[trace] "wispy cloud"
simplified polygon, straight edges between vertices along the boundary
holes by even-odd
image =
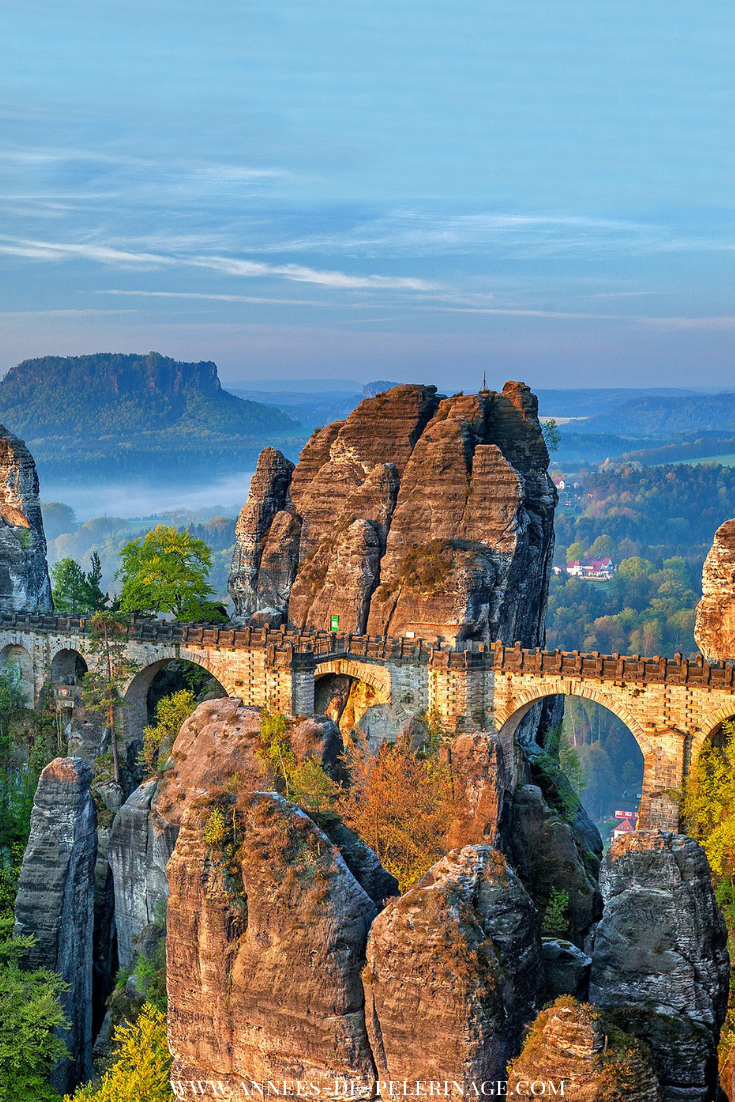
[[[88,242],[78,243],[55,242],[31,239],[18,239],[0,235],[0,253],[49,262],[80,259],[108,265],[170,267],[179,266],[203,268],[242,278],[277,278],[295,282],[314,284],[334,289],[355,290],[384,290],[429,291],[437,289],[438,284],[418,278],[388,276],[377,274],[358,275],[335,270],[320,270],[295,264],[275,265],[227,256],[153,253]]]

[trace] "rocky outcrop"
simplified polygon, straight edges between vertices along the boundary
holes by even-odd
[[[371,1096],[374,1068],[366,1033],[360,976],[368,930],[377,910],[348,869],[339,851],[306,815],[272,792],[219,800],[217,806],[226,834],[209,829],[215,809],[212,803],[187,810],[169,867],[170,894],[167,947],[168,1039],[174,1059],[173,1078],[187,1080],[301,1081],[321,1084],[320,1098],[333,1093],[335,1077],[352,1080],[356,1097]]]
[[[280,519],[276,527],[282,541],[288,542],[286,529],[291,518],[285,511],[288,500],[288,490],[294,465],[279,452],[271,447],[266,447],[260,454],[247,501],[240,514],[236,528],[236,545],[230,574],[229,587],[237,616],[248,617],[265,604],[258,601],[259,572],[267,536],[277,515]],[[275,587],[271,569],[266,571],[268,582],[264,579],[264,586],[268,588],[268,598],[273,597]],[[280,582],[284,587],[286,601],[291,582],[281,575]]]
[[[295,470],[273,449],[264,450],[239,522],[230,585],[238,616],[273,618],[274,613],[295,628],[329,629],[332,616],[338,616],[340,631],[396,636],[411,631],[425,638],[494,640],[534,645],[541,642],[553,543],[554,488],[547,474],[548,456],[538,420],[536,397],[521,383],[507,383],[502,392],[444,398],[431,386],[399,385],[362,402],[347,419],[317,431],[303,450]]]
[[[543,936],[542,943],[545,977],[545,994],[548,999],[554,999],[564,994],[583,1000],[587,1000],[592,959],[571,942],[564,939]]]
[[[34,460],[24,442],[0,425],[0,612],[51,611],[53,607],[46,555],[46,543],[39,499],[39,485]]]
[[[575,820],[569,821],[547,803],[539,787],[529,784],[520,787],[513,796],[509,844],[510,859],[542,914],[546,911],[554,891],[567,893],[568,938],[580,946],[593,923],[601,916],[602,902],[596,879],[598,860],[594,851],[587,848],[589,840],[575,829]]]
[[[60,999],[71,1028],[63,1035],[71,1057],[59,1063],[52,1072],[51,1084],[61,1091],[72,1089],[91,1074],[93,987],[93,939],[97,840],[95,807],[91,794],[92,770],[87,763],[78,758],[57,758],[45,767],[39,780],[32,813],[30,836],[23,859],[15,911],[15,932],[17,936],[32,935],[37,939],[25,958],[31,968],[45,967],[60,974],[68,987]]]
[[[446,849],[454,849],[473,844],[498,844],[508,782],[505,769],[502,747],[496,735],[477,732],[461,734],[440,748],[441,759],[451,770],[455,799],[454,816],[446,835]]]
[[[735,658],[735,519],[725,522],[717,529],[712,546],[705,560],[702,576],[702,596],[696,611],[695,639],[706,659],[711,662]]]
[[[500,853],[488,846],[478,845],[454,851],[437,863],[414,889],[389,904],[373,923],[368,941],[364,982],[367,1026],[380,1080],[445,1080],[465,1085],[502,1079],[507,1060],[517,1049],[524,1025],[533,1017],[544,979],[536,910],[525,890]]]
[[[569,998],[560,998],[553,1006],[541,1012],[525,1042],[523,1050],[508,1072],[507,1097],[530,1096],[530,1084],[537,1083],[536,1093],[540,1096],[542,1083],[545,1095],[552,1093],[549,1084],[553,1084],[556,1093],[573,1102],[611,1102],[619,1099],[628,1102],[661,1102],[663,1096],[648,1051],[637,1039],[615,1028],[595,1009]]]
[[[182,815],[191,802],[229,784],[241,793],[275,788],[275,778],[258,753],[262,714],[259,708],[245,707],[238,698],[225,697],[203,702],[181,727],[162,777],[148,780],[133,792],[114,819],[108,853],[114,879],[118,951],[121,965],[132,965],[140,937],[155,920],[168,893],[166,866],[175,846]],[[338,780],[342,774],[340,757],[343,747],[339,729],[327,716],[312,716],[297,724],[290,734],[296,761],[314,760]],[[379,889],[390,895],[392,877]]]
[[[729,975],[726,928],[715,899],[708,865],[703,849],[691,838],[661,831],[640,831],[614,841],[602,862],[601,885],[606,906],[594,942],[590,998],[598,1006],[615,1010],[619,1023],[650,1046],[667,1102],[706,1102],[717,1097],[717,1042],[727,1006]]]

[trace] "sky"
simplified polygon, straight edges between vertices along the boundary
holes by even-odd
[[[717,0],[615,0],[195,0],[4,0],[0,6],[0,370],[33,355],[155,350],[184,360],[215,359],[223,382],[270,389],[301,378],[428,381],[456,389],[519,378],[539,387],[608,386],[735,386],[735,5]]]

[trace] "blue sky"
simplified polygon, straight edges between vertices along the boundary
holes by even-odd
[[[618,385],[734,386],[735,300],[735,10],[731,3],[617,0],[444,0],[284,0],[224,2],[4,0],[0,19],[0,369],[34,354],[156,350],[181,358],[217,360],[223,380],[268,386],[299,377],[428,380],[450,388],[520,377],[537,386]]]

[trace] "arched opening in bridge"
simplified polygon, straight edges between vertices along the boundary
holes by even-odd
[[[19,644],[10,644],[0,649],[0,667],[11,665],[19,671],[20,686],[27,707],[32,708],[35,704],[35,686],[33,660],[31,655],[25,647]]]
[[[600,831],[604,842],[610,841],[615,831],[626,831],[635,825],[642,794],[644,759],[643,753],[632,731],[610,708],[590,698],[567,695],[542,698],[525,705],[501,729],[501,738],[512,736],[528,749],[533,741],[558,756],[560,765],[581,803]]]
[[[79,651],[72,649],[62,649],[54,655],[51,665],[51,681],[53,686],[72,686],[79,684],[88,670],[87,663]]]
[[[228,695],[226,689],[206,668],[188,660],[164,659],[151,664],[138,672],[132,680],[124,696],[123,718],[125,733],[125,752],[132,769],[142,746],[144,727],[155,720],[157,704],[164,698],[180,690],[190,690],[198,702]]]
[[[340,672],[329,672],[315,678],[314,710],[316,714],[326,714],[338,724],[344,735],[356,730],[367,738],[369,744],[395,740],[400,732],[401,721],[388,699],[386,692],[357,676]]]

